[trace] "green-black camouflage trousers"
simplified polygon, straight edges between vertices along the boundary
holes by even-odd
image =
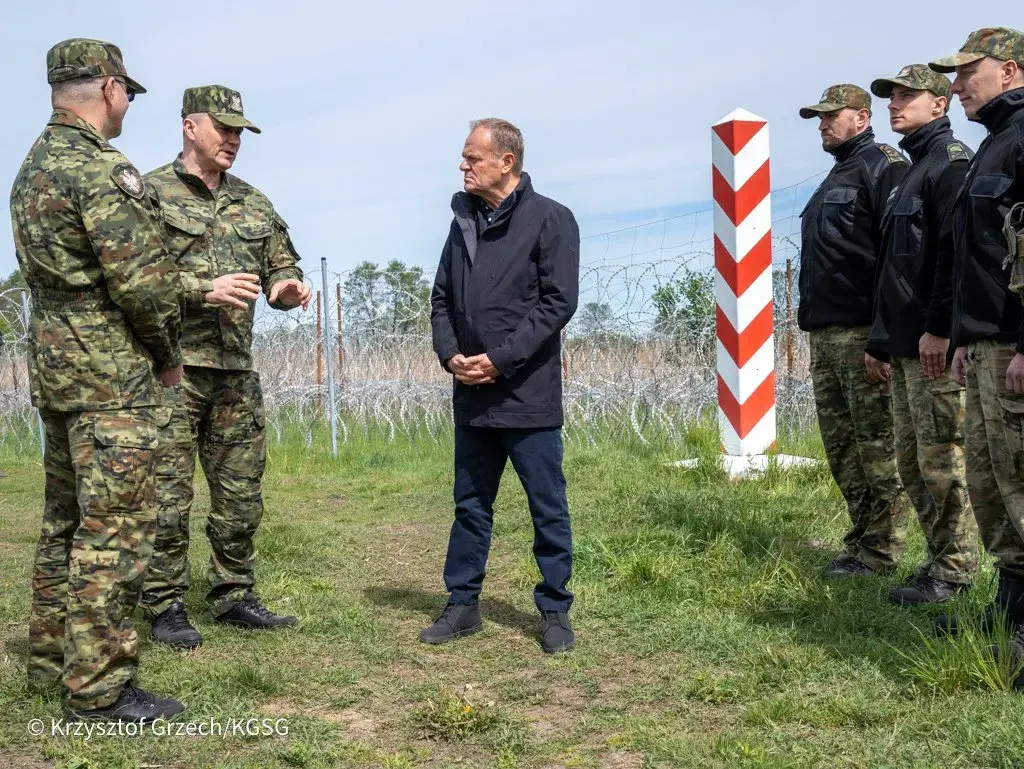
[[[1015,353],[1014,345],[988,341],[979,341],[968,346],[967,364],[966,446],[967,480],[971,502],[985,548],[996,560],[996,567],[1012,573],[1019,578],[1024,577],[1024,396],[1013,394],[1006,389],[1005,373]]]
[[[956,583],[971,584],[978,570],[978,530],[967,493],[964,439],[964,389],[946,372],[936,381],[925,378],[920,360],[896,357],[891,363],[898,470],[915,508],[927,545],[927,558],[914,574]]]
[[[844,538],[843,557],[857,560],[877,571],[891,570],[899,561],[905,548],[906,532],[911,506],[897,469],[892,408],[891,382],[873,383],[867,379],[864,361],[867,327],[828,327],[810,332],[811,371],[819,426],[832,474],[847,503],[852,526]]]
[[[232,371],[186,366],[182,382],[167,396],[174,413],[169,425],[161,434],[161,447],[157,462],[158,525],[153,560],[144,583],[142,605],[147,615],[156,617],[176,601],[183,601],[190,579],[188,553],[190,513],[197,451],[210,490],[211,508],[205,529],[212,551],[209,572],[211,587],[207,597],[214,617],[227,612],[254,586],[254,538],[263,514],[261,483],[266,461],[264,409],[258,374],[251,371]]]
[[[29,633],[28,679],[43,686],[62,680],[69,692],[68,705],[76,710],[106,707],[117,699],[125,683],[134,677],[138,662],[138,637],[132,622],[143,579],[152,554],[156,524],[154,473],[159,422],[167,423],[170,409],[157,407],[90,412],[63,412],[40,410],[45,430],[45,480],[43,524],[31,574],[32,600]]]

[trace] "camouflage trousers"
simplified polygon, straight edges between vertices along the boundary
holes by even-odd
[[[183,601],[190,582],[188,553],[190,512],[193,500],[193,484],[197,452],[210,490],[211,506],[205,531],[212,550],[208,573],[211,587],[207,597],[215,617],[228,611],[254,586],[254,537],[263,515],[261,483],[266,461],[264,409],[258,374],[250,371],[232,371],[186,366],[183,380],[168,397],[174,414],[162,437],[157,464],[158,525],[153,560],[144,583],[142,605],[147,616],[157,616],[177,601]]]
[[[899,562],[904,551],[911,503],[900,478],[896,462],[891,383],[872,383],[867,378],[863,360],[868,328],[827,327],[810,332],[811,370],[819,427],[832,474],[846,501],[852,526],[845,536],[842,557],[857,560],[877,571],[891,570]]]
[[[996,567],[1012,573],[1019,578],[1024,577],[1024,396],[1013,394],[1006,389],[1005,373],[1015,353],[1014,345],[981,340],[968,346],[967,365],[966,443],[967,481],[971,502],[985,548],[996,560]]]
[[[949,582],[971,584],[978,570],[978,532],[967,490],[964,445],[964,389],[947,372],[936,381],[925,378],[920,359],[896,358],[892,362],[893,407],[899,472],[916,512],[927,546],[927,559],[915,570],[915,577],[927,576]]]
[[[168,421],[169,409],[151,407],[93,412],[40,411],[45,430],[45,483],[43,520],[31,577],[32,600],[29,633],[28,678],[35,684],[48,685],[61,680],[68,691],[68,706],[77,709],[101,708],[115,702],[126,682],[135,677],[138,661],[138,636],[132,623],[143,579],[152,554],[156,519],[154,472],[159,423]]]

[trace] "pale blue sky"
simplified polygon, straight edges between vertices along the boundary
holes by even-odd
[[[973,28],[1014,22],[992,11],[947,0],[921,6],[872,0],[844,5],[815,2],[664,2],[608,0],[569,2],[524,0],[516,3],[386,2],[355,4],[250,1],[243,3],[8,3],[0,39],[8,64],[8,117],[0,126],[0,178],[9,186],[27,150],[50,114],[44,54],[55,41],[74,36],[100,37],[121,45],[129,72],[150,90],[131,106],[122,137],[113,142],[144,172],[171,160],[180,149],[181,90],[190,85],[220,83],[241,90],[247,114],[265,133],[246,136],[234,172],[265,191],[288,222],[308,272],[326,255],[331,271],[345,270],[364,259],[382,262],[395,258],[433,270],[450,221],[449,199],[462,183],[457,166],[469,119],[497,114],[519,124],[526,137],[526,166],[538,190],[572,207],[586,236],[709,206],[710,125],[739,105],[771,121],[773,187],[790,185],[828,169],[832,159],[821,151],[814,121],[802,121],[795,114],[833,82],[854,82],[866,87],[874,77],[894,75],[903,65],[953,53]],[[0,274],[16,267],[9,226],[0,234]],[[615,259],[605,238],[584,241],[584,260]],[[955,101],[951,114],[962,137],[975,148],[984,134],[966,123]],[[875,99],[875,131],[891,142],[883,101]],[[644,250],[628,240],[622,256]]]

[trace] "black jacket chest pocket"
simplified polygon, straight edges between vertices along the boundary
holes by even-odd
[[[892,211],[893,242],[894,252],[896,256],[906,256],[918,253],[921,249],[924,231],[923,200],[918,196],[905,196],[897,201]]]
[[[992,245],[1006,245],[1002,233],[1004,213],[1001,209],[1003,199],[1013,182],[1013,177],[1000,174],[979,174],[972,181],[969,189],[971,224],[971,237],[980,243]]]
[[[855,212],[858,190],[854,187],[837,187],[826,192],[823,200],[821,218],[823,233],[825,237],[836,238],[843,238],[848,237],[852,234],[855,220]]]

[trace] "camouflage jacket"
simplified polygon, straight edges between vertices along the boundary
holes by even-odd
[[[24,161],[13,186],[10,201],[15,248],[21,271],[33,295],[29,334],[29,371],[33,404],[39,408],[66,411],[100,410],[161,404],[163,391],[153,374],[181,364],[179,281],[174,265],[164,249],[157,216],[146,198],[142,175],[93,127],[69,111],[56,110]]]
[[[268,296],[274,284],[287,279],[302,280],[303,274],[297,263],[299,259],[288,234],[287,225],[261,192],[235,176],[225,173],[219,188],[211,190],[198,178],[186,171],[179,157],[172,163],[151,171],[146,177],[149,194],[160,209],[167,247],[176,261],[183,289],[183,356],[186,365],[234,370],[252,369],[251,351],[254,305],[246,309],[212,306],[204,302],[203,296],[212,289],[212,280],[221,275],[243,272],[259,275],[264,293]]]

